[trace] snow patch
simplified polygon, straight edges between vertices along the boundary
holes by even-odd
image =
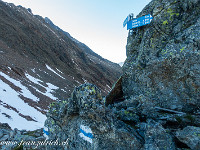
[[[47,69],[51,71],[63,79],[66,79],[60,75],[50,67],[47,65],[46,64]]]
[[[86,83],[88,82],[86,79],[82,78],[85,84]]]
[[[44,82],[42,81],[41,80],[34,77],[26,73],[25,76],[32,82],[36,84],[38,84],[43,87],[45,87],[41,84],[40,83]]]
[[[8,123],[9,125],[12,129],[16,128],[20,130],[32,130],[30,131],[35,130],[41,128],[44,126],[44,121],[46,120],[46,116],[42,114],[40,114],[40,120],[38,120],[38,122],[33,121],[29,121],[24,118],[20,116],[19,115],[18,113],[12,110],[6,108],[1,105],[0,106],[1,114],[0,112],[1,123]],[[1,113],[6,113],[8,115],[12,117],[12,119],[7,118],[6,116]],[[28,112],[31,110],[27,109],[27,113]]]
[[[30,70],[33,70],[31,71],[35,73],[35,68]]]
[[[78,81],[76,79],[75,82],[76,82],[80,85],[82,84]]]
[[[52,94],[54,91],[55,90],[59,88],[59,87],[56,86],[50,83],[45,83],[49,86],[46,87],[40,84],[44,89],[45,87],[45,91],[47,92],[42,92],[36,88],[34,86],[33,88],[38,92],[41,94],[46,96],[54,100],[57,100],[57,98]]]
[[[62,91],[66,93],[67,92],[63,89],[61,89]]]
[[[62,72],[58,69],[56,68],[57,71],[63,74],[63,72]]]
[[[19,96],[22,95],[25,97],[35,101],[39,101],[39,98],[32,94],[27,88],[26,86],[25,88],[25,86],[21,84],[21,82],[16,80],[1,72],[0,71],[0,75],[4,77],[6,79],[12,83],[16,86],[20,88],[21,88],[21,90],[18,94]]]
[[[0,99],[2,102],[0,105],[1,114],[0,112],[1,123],[8,123],[11,127],[12,129],[17,128],[21,130],[23,129],[30,130],[34,130],[43,127],[46,116],[41,113],[34,108],[30,106],[22,100],[19,96],[21,94],[13,89],[7,84],[1,80],[0,81],[0,86],[1,84],[0,91]],[[5,108],[4,105],[8,105],[14,108],[22,114],[26,116],[30,116],[33,119],[37,121],[38,122],[33,121],[29,121],[24,118],[20,116],[19,116],[18,112],[13,111],[15,110]],[[12,119],[7,118],[6,116],[1,113],[5,113],[8,115],[12,117]],[[3,75],[8,78],[5,74],[1,73],[1,75]],[[19,87],[19,83],[17,83],[18,85]]]
[[[111,87],[108,85],[105,86],[109,88],[109,90],[111,90]]]

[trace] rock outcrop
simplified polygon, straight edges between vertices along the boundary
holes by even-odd
[[[199,129],[200,125],[199,115],[200,109],[200,37],[200,1],[198,0],[177,1],[167,0],[152,0],[137,17],[140,17],[147,14],[152,14],[153,18],[151,24],[136,29],[130,30],[127,43],[127,58],[123,66],[122,87],[123,96],[126,100],[117,105],[113,100],[113,108],[117,107],[120,111],[124,110],[130,112],[134,112],[138,119],[133,119],[125,117],[122,114],[119,119],[127,121],[132,124],[141,124],[141,121],[148,124],[148,119],[153,119],[160,127],[154,129],[150,136],[148,136],[148,128],[144,130],[145,145],[146,149],[170,149],[185,148],[198,149],[198,135],[192,135],[192,129],[195,130]],[[159,147],[158,140],[167,141],[168,145],[165,144],[165,147]],[[162,134],[163,138],[166,132],[167,134],[164,139],[159,136],[159,131],[161,127],[163,129]],[[189,130],[187,126],[196,126]],[[188,135],[184,140],[183,135]],[[147,142],[152,140],[155,141],[152,143]],[[140,126],[138,130],[142,130]],[[188,137],[191,141],[187,141]],[[184,128],[184,130],[178,131]]]
[[[47,116],[48,118],[45,123],[45,125],[48,129],[50,141],[51,140],[65,141],[68,140],[68,145],[67,145],[70,150],[85,149],[119,149],[131,149],[135,148],[139,149],[143,145],[144,141],[143,139],[135,130],[125,123],[117,119],[113,113],[110,109],[105,107],[101,94],[100,90],[95,86],[91,84],[84,84],[74,89],[72,96],[68,100],[57,103],[52,104],[49,112]]]
[[[145,7],[138,17],[148,14],[152,14],[154,17],[150,25],[144,26],[140,28],[134,29],[129,32],[127,47],[127,58],[123,68],[122,88],[125,97],[136,96],[142,94],[152,100],[155,105],[166,108],[192,113],[199,109],[200,103],[199,99],[200,91],[199,89],[200,85],[199,81],[200,77],[200,31],[200,17],[199,19],[200,11],[200,1],[198,0],[177,1],[167,0],[155,0]]]
[[[198,127],[188,126],[183,129],[184,130],[178,131],[176,133],[176,137],[181,141],[184,143],[185,143],[192,149],[199,150],[200,148],[200,128]]]

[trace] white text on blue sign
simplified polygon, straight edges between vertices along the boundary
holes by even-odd
[[[132,20],[128,21],[127,26],[127,30],[142,26],[149,24],[150,24],[150,23],[153,18],[150,14],[149,15],[143,16],[139,18]]]

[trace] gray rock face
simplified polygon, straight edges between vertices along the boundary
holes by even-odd
[[[187,127],[182,130],[177,131],[176,133],[176,137],[181,141],[187,144],[191,149],[198,150],[200,149],[200,127],[197,127],[189,126]]]
[[[55,104],[51,106],[50,111],[48,115],[48,119],[46,121],[45,126],[48,127],[50,140],[54,140],[58,139],[58,141],[68,141],[68,148],[73,150],[80,149],[124,149],[139,149],[142,147],[143,139],[135,130],[128,125],[121,121],[117,120],[115,116],[112,111],[105,107],[102,98],[101,94],[98,88],[91,84],[83,84],[74,90],[71,97],[66,101],[60,102]]]
[[[119,119],[137,129],[138,133],[144,138],[145,142],[143,149],[180,149],[189,148],[196,149],[198,138],[196,137],[190,138],[190,142],[179,137],[177,138],[173,135],[178,135],[179,131],[189,125],[195,128],[200,126],[199,109],[200,111],[200,37],[200,1],[198,0],[177,1],[167,0],[153,0],[147,5],[137,17],[140,17],[149,14],[153,16],[152,22],[148,25],[130,30],[127,43],[127,58],[123,66],[123,74],[121,78],[121,87],[114,87],[111,94],[115,98],[111,99],[108,95],[106,102]],[[124,101],[118,101],[116,97],[119,93],[123,93]],[[149,119],[154,121],[148,121]]]
[[[182,111],[183,110],[191,113],[199,109],[200,103],[200,58],[200,17],[200,1],[198,0],[177,1],[171,0],[154,0],[148,4],[138,16],[139,17],[148,14],[152,14],[153,18],[151,24],[138,28],[134,29],[129,33],[127,45],[127,58],[123,67],[122,86],[123,93],[125,97],[136,96],[141,94],[153,100],[155,104],[161,107]]]
[[[153,105],[152,101],[143,95],[136,97],[132,97],[121,102],[110,105],[110,104],[106,107],[102,98],[100,90],[95,86],[91,84],[84,84],[74,89],[71,97],[65,101],[50,104],[50,109],[47,115],[47,119],[45,122],[45,126],[47,127],[49,135],[49,141],[56,141],[59,143],[66,143],[59,145],[48,145],[44,147],[47,149],[55,149],[62,150],[60,149],[80,150],[93,149],[97,150],[104,149],[108,150],[117,149],[122,150],[120,149],[147,150],[160,150],[164,149],[168,150],[172,150],[188,148],[197,149],[199,142],[198,136],[199,128],[192,126],[190,130],[180,131],[181,127],[188,125],[199,125],[199,118],[195,115],[189,115],[183,112],[176,111],[169,109],[158,107]]]
[[[146,126],[145,140],[144,149],[147,150],[158,150],[162,149],[169,150],[175,150],[175,144],[174,144],[172,136],[168,133],[166,131],[160,124],[152,120],[148,120]]]

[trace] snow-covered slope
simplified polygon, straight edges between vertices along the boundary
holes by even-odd
[[[13,129],[16,128],[20,129],[33,130],[43,127],[44,122],[46,118],[45,114],[48,110],[48,104],[49,103],[45,104],[45,100],[51,102],[54,100],[58,100],[58,96],[55,96],[56,90],[60,90],[64,93],[68,93],[64,90],[66,89],[61,89],[57,86],[51,83],[51,79],[48,81],[43,81],[39,74],[36,73],[36,69],[30,69],[35,76],[38,76],[38,78],[26,72],[23,77],[18,77],[11,67],[4,68],[4,71],[0,70],[0,118],[1,118],[0,122],[4,123],[8,123]],[[50,67],[51,66],[46,65],[47,69],[43,72],[48,76],[52,76],[54,75],[58,77],[53,79],[66,79],[60,75],[62,71],[57,70],[57,72]]]
[[[18,71],[13,68],[6,66],[0,68],[0,118],[1,118],[0,122],[4,123],[8,123],[13,129],[16,128],[20,129],[33,130],[43,127],[46,117],[45,115],[48,110],[49,103],[58,100],[59,91],[63,92],[61,94],[68,94],[67,87],[68,85],[64,84],[63,88],[56,86],[53,80],[65,80],[65,78],[61,76],[62,72],[57,69],[57,72],[48,65],[46,64],[44,68],[45,69],[40,72],[37,71],[42,70],[37,68],[29,69],[29,72],[25,71],[21,77]],[[45,73],[46,79],[42,77]]]
[[[0,72],[0,75],[2,80],[0,80],[0,114],[1,122],[6,123],[7,123],[13,128],[23,129],[32,130],[43,127],[44,121],[46,117],[46,116],[39,111],[40,108],[36,109],[35,108],[30,106],[22,97],[29,99],[32,101],[39,101],[40,99],[30,92],[27,87],[26,87],[19,81],[14,79],[2,72]]]

